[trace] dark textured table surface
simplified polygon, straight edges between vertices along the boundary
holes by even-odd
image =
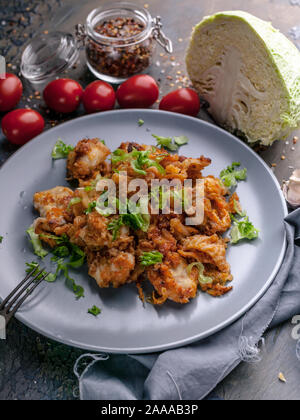
[[[9,327],[7,341],[0,341],[0,400],[15,399],[78,399],[77,381],[73,373],[74,362],[83,352],[52,341],[41,336],[14,320]],[[300,24],[300,0],[167,0],[149,0],[147,6],[151,13],[163,17],[166,32],[173,39],[175,46],[174,56],[169,57],[158,52],[150,73],[159,80],[162,95],[185,83],[184,53],[192,27],[204,16],[222,10],[245,10],[271,22],[288,36],[291,28]],[[296,359],[295,348],[296,342],[291,338],[292,327],[291,321],[268,333],[261,363],[253,365],[243,363],[214,390],[214,396],[225,399],[268,399],[275,400],[300,399],[300,362]],[[45,1],[31,0],[0,0],[0,55],[5,56],[9,72],[18,73],[20,66],[20,56],[27,41],[38,33],[56,28],[70,31],[76,22],[82,22],[89,11],[105,1],[86,0],[78,1],[49,0]],[[292,137],[286,142],[277,142],[261,155],[273,169],[280,182],[288,178],[294,167],[299,167],[300,157],[300,145],[293,145]],[[46,110],[38,94],[34,95],[36,89],[26,84],[21,106],[33,107],[43,114],[47,123],[47,129],[61,121]],[[0,135],[0,166],[16,150]],[[85,85],[94,78],[85,70],[80,75],[81,84]],[[283,372],[287,380],[285,385],[278,380],[279,372]],[[145,1],[136,0],[135,2],[144,5]],[[204,113],[200,117],[208,119]],[[84,112],[79,109],[78,116]]]

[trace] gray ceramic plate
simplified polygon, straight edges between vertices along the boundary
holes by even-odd
[[[123,141],[135,141],[154,145],[151,133],[166,136],[187,135],[191,142],[181,149],[181,154],[194,157],[204,154],[212,159],[212,164],[204,173],[218,175],[223,168],[235,161],[240,161],[248,170],[248,180],[240,183],[238,189],[242,205],[248,212],[250,219],[261,232],[260,239],[228,248],[228,257],[234,277],[234,290],[223,298],[214,298],[202,293],[189,304],[183,306],[170,302],[160,307],[154,307],[149,304],[144,308],[133,285],[129,285],[117,290],[112,289],[102,290],[97,287],[94,280],[88,277],[86,267],[81,273],[74,273],[74,278],[85,287],[85,298],[77,301],[61,279],[53,284],[45,283],[17,315],[18,319],[36,331],[55,340],[74,346],[90,350],[124,353],[147,353],[180,346],[208,336],[225,327],[246,312],[263,294],[271,284],[283,260],[285,249],[285,235],[283,221],[286,214],[286,207],[277,181],[265,163],[248,147],[239,140],[221,129],[200,120],[175,114],[150,110],[124,110],[92,115],[76,119],[46,132],[19,150],[5,163],[0,172],[0,187],[1,205],[0,234],[5,237],[0,249],[0,298],[4,298],[23,277],[25,264],[35,259],[25,235],[26,228],[31,225],[35,214],[32,208],[32,197],[34,192],[65,184],[65,160],[51,162],[51,151],[59,136],[66,142],[74,145],[84,137],[99,137],[106,140],[107,145],[114,150]],[[97,318],[87,314],[87,309],[94,305],[100,307],[103,313]],[[138,121],[141,117],[146,123],[139,128]]]

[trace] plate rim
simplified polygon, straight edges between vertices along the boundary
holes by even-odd
[[[272,284],[282,264],[286,252],[287,244],[287,238],[285,230],[283,243],[279,258],[272,272],[262,288],[243,308],[231,317],[218,325],[209,329],[205,332],[196,335],[163,345],[150,346],[134,348],[112,348],[85,344],[79,341],[69,340],[62,337],[58,337],[53,334],[33,325],[32,323],[26,320],[26,314],[18,313],[14,317],[29,328],[45,337],[66,345],[84,350],[114,354],[142,354],[155,353],[177,348],[202,340],[213,335],[229,326],[239,319],[251,309],[265,294]],[[76,121],[88,120],[105,115],[120,113],[127,113],[132,114],[136,113],[163,114],[199,123],[228,136],[235,142],[239,144],[256,158],[264,167],[271,176],[278,192],[285,217],[288,215],[288,208],[285,200],[283,196],[279,182],[272,171],[264,160],[247,144],[231,133],[213,123],[204,120],[199,118],[171,112],[153,109],[145,109],[133,108],[131,109],[120,109],[109,111],[95,113],[74,118],[45,131],[17,150],[4,162],[0,169],[0,183],[2,172],[14,157],[22,153],[26,149],[36,143],[46,134],[58,131],[62,127],[70,125]]]

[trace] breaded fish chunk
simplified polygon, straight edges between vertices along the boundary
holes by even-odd
[[[80,141],[77,145],[74,150],[69,153],[68,158],[67,165],[68,175],[72,178],[82,180],[93,178],[96,173],[100,173],[101,169],[101,166],[105,161],[110,152],[109,148],[104,145],[99,139],[95,138],[93,139],[85,139]]]
[[[89,253],[88,257],[89,269],[89,275],[95,279],[99,287],[104,288],[108,288],[111,284],[115,289],[127,283],[131,282],[130,275],[135,266],[135,259],[134,255],[128,252],[120,252],[118,251],[115,256],[103,256],[99,253]]]

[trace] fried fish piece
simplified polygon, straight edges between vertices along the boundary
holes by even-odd
[[[84,139],[80,141],[77,145],[74,150],[69,153],[67,163],[67,168],[68,174],[71,178],[81,180],[85,180],[94,177],[96,173],[101,173],[101,168],[110,152],[109,148],[105,145],[98,139],[94,138],[95,139]]]
[[[175,253],[172,257],[172,261],[167,261],[166,263],[158,264],[155,266],[147,269],[147,275],[149,280],[161,298],[156,299],[153,295],[153,304],[162,304],[168,299],[178,303],[184,304],[189,302],[192,299],[196,297],[198,283],[197,276],[195,272],[188,273],[187,268],[188,266],[185,260]]]
[[[103,255],[100,253],[88,253],[89,275],[95,279],[99,287],[104,288],[108,288],[111,284],[115,289],[127,283],[131,282],[130,273],[134,270],[135,264],[135,257],[132,253],[128,252],[124,252],[117,250],[116,255],[111,256]]]
[[[39,212],[41,217],[35,220],[34,224],[35,232],[41,234],[53,233],[56,235],[62,235],[67,228],[67,224],[72,222],[72,216],[68,209],[69,204],[74,195],[73,191],[66,187],[59,186],[52,189],[40,192],[34,193],[34,207]],[[53,247],[53,241],[46,241]]]
[[[200,262],[210,263],[218,268],[222,272],[230,273],[230,266],[226,260],[226,245],[224,240],[215,234],[210,236],[202,235],[195,235],[191,237],[184,239],[182,242],[183,251],[190,251],[195,253],[196,259]],[[201,260],[201,254],[204,254],[205,261]]]

